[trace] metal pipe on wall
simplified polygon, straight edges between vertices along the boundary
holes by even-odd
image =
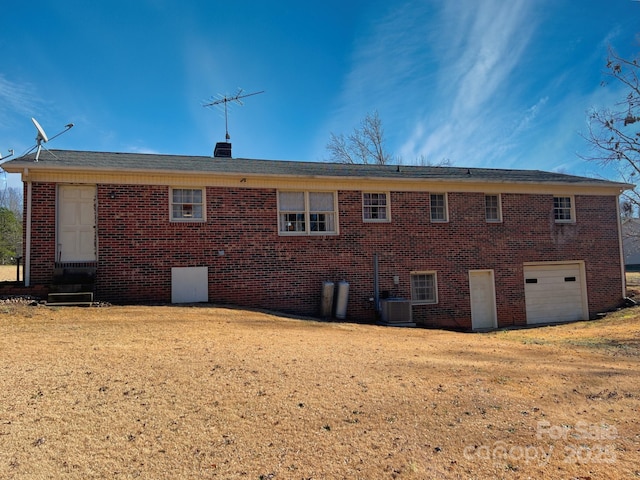
[[[32,214],[32,183],[29,179],[27,183],[27,192],[26,213],[25,252],[23,277],[25,286],[30,286],[30,270],[31,260],[30,256],[31,244],[31,232],[32,224],[31,220]],[[29,171],[25,168],[25,177]]]
[[[379,274],[378,255],[376,252],[374,255],[374,280],[373,284],[374,292],[374,307],[377,313],[380,311],[379,294]]]

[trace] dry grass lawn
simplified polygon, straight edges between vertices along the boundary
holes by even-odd
[[[93,308],[35,307],[0,304],[0,479],[64,478],[299,479],[556,478],[571,479],[640,478],[640,308],[623,310],[602,320],[550,327],[479,334],[319,322],[211,306],[138,306]]]
[[[627,272],[626,275],[626,280],[628,287],[633,288],[635,288],[640,287],[640,272]]]
[[[9,281],[16,281],[17,277],[17,267],[14,265],[0,265],[0,282]],[[22,265],[20,268],[20,277],[22,280]]]

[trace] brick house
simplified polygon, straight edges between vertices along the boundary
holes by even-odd
[[[475,329],[587,319],[620,305],[625,290],[617,196],[630,185],[542,171],[383,165],[355,165],[185,156],[52,150],[11,160],[2,166],[8,172],[22,174],[25,203],[25,284],[49,286],[55,276],[90,270],[96,299],[118,303],[205,301],[318,316],[326,282],[347,281],[346,319],[357,321],[376,321],[383,308],[400,307],[407,320],[424,326]]]
[[[622,221],[622,237],[625,267],[626,271],[640,271],[640,218],[624,218]]]

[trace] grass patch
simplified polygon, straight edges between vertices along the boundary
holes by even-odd
[[[640,427],[638,423],[640,375],[636,355],[612,355],[610,351],[636,347],[638,310],[625,311],[595,322],[473,335],[443,331],[318,322],[208,306],[58,308],[15,306],[0,316],[0,478],[271,478],[513,478],[632,478],[638,474]],[[573,448],[582,447],[580,458],[571,455]]]
[[[16,265],[0,265],[0,282],[8,281],[11,282],[15,282],[17,279],[17,269]],[[21,264],[20,269],[20,279],[23,280],[23,272],[22,274],[23,268]]]
[[[640,272],[626,272],[626,281],[628,286],[636,287],[640,287]]]

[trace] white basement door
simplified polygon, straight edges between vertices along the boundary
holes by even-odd
[[[549,263],[524,266],[526,312],[527,324],[535,324],[583,320],[588,318],[587,296],[582,263],[568,263],[564,264]]]
[[[472,323],[473,330],[497,328],[495,289],[493,270],[476,270],[474,271],[469,271],[470,301],[471,305]]]
[[[208,302],[208,267],[175,267],[171,269],[172,294],[171,303],[187,303]]]

